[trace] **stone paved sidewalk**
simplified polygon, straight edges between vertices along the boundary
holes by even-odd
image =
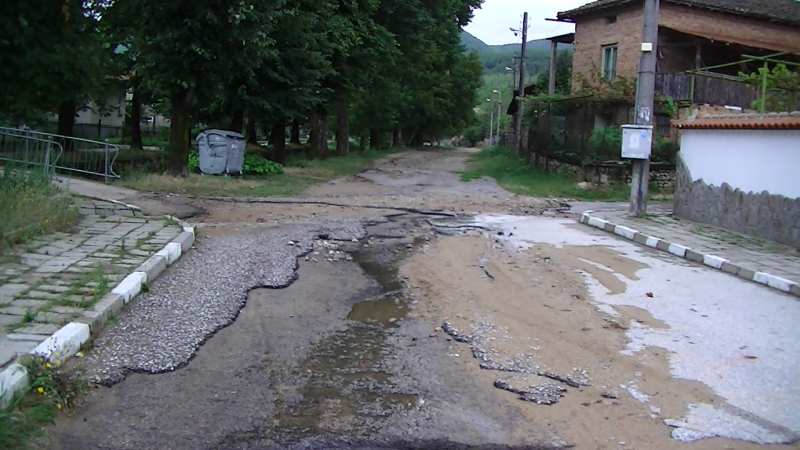
[[[651,214],[644,218],[633,218],[628,216],[627,211],[594,211],[590,215],[618,225],[623,225],[639,232],[688,247],[700,253],[718,256],[753,272],[762,272],[777,276],[800,284],[800,250],[792,247],[726,230],[677,218],[669,213],[662,212]]]
[[[123,204],[82,198],[79,203],[82,219],[71,232],[61,232],[41,237],[31,242],[17,246],[0,258],[0,369],[10,363],[17,354],[27,353],[64,325],[90,308],[124,278],[183,231],[181,225],[167,219],[142,217],[140,212]]]

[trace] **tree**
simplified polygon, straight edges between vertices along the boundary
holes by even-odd
[[[55,0],[44,0],[33,2],[22,0],[5,0],[0,7],[0,53],[2,57],[0,64],[0,117],[19,123],[35,121],[42,118],[45,114],[57,111],[61,113],[59,130],[68,135],[72,135],[72,124],[78,106],[91,96],[97,93],[105,75],[103,58],[108,52],[108,45],[101,42],[97,27],[96,15],[88,7],[86,2]]]
[[[134,68],[147,88],[170,100],[171,126],[168,153],[168,170],[172,175],[188,175],[188,157],[190,145],[190,131],[193,125],[193,109],[195,100],[214,101],[233,83],[235,78],[249,80],[273,51],[274,41],[269,34],[273,25],[272,14],[281,9],[285,2],[262,2],[254,0],[198,0],[191,2],[165,2],[158,0],[117,0],[113,6],[126,16],[138,18],[137,26],[132,31],[133,40],[139,53]]]

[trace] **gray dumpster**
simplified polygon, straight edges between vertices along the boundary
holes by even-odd
[[[222,130],[213,129],[201,132],[197,137],[199,149],[199,166],[202,173],[216,175],[224,173],[233,174],[241,174],[244,162],[245,141],[242,135],[238,133]]]

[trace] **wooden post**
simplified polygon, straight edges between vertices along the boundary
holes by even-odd
[[[551,43],[550,61],[549,72],[549,78],[548,95],[555,95],[556,85],[556,75],[557,69],[556,65],[557,55],[557,50],[558,44],[554,39]]]
[[[517,155],[522,156],[524,150],[522,140],[522,118],[524,111],[525,81],[525,65],[528,18],[528,14],[526,11],[523,16],[522,41],[519,72],[519,85],[518,104],[516,122],[516,136],[517,140],[516,145]]]

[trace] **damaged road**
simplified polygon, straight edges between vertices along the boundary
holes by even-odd
[[[800,316],[797,306],[775,293],[576,225],[560,199],[532,199],[509,194],[487,178],[463,184],[458,176],[472,150],[446,152],[411,152],[392,156],[360,174],[311,188],[303,197],[283,199],[169,198],[205,213],[195,219],[197,246],[153,283],[97,338],[92,356],[72,363],[97,385],[75,410],[48,429],[52,449],[323,449],[344,448],[367,449],[714,449],[797,448],[800,396],[783,377],[770,386],[779,398],[766,398],[752,372],[791,373],[797,332],[787,326]],[[711,347],[732,354],[731,346],[782,350],[785,359],[718,359]],[[747,310],[752,318],[748,333],[725,337],[724,328],[732,329],[736,308]],[[749,311],[747,296],[759,296],[761,312]],[[699,294],[690,288],[701,282],[710,285]],[[695,317],[677,307],[701,311],[706,317]],[[772,332],[772,345],[760,338]],[[708,325],[714,316],[723,326]]]

